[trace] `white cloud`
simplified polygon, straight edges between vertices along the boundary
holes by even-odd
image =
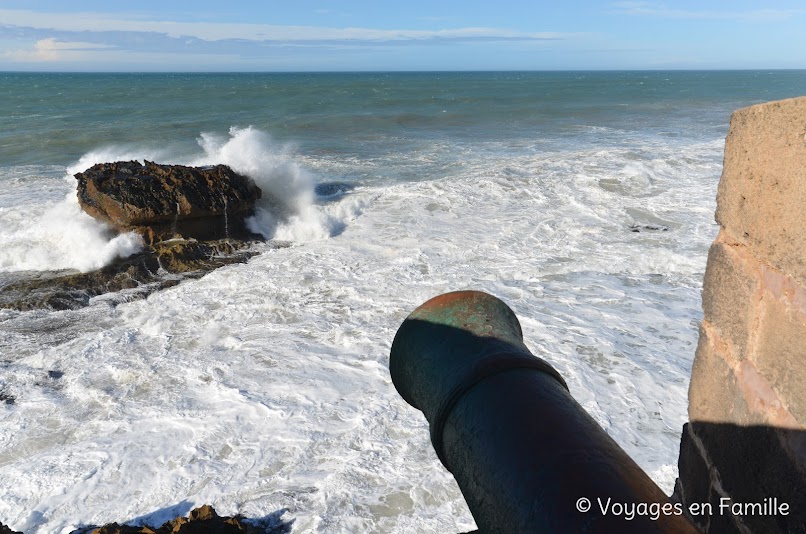
[[[482,39],[512,39],[535,40],[566,38],[568,34],[548,32],[534,33],[492,28],[476,27],[436,30],[383,30],[367,28],[341,28],[240,23],[185,22],[157,20],[147,20],[133,16],[116,16],[100,13],[46,13],[23,10],[0,9],[0,19],[5,25],[55,31],[86,32],[154,32],[176,38],[183,37],[193,37],[208,41],[218,41],[235,39],[268,42],[375,41],[402,41]]]
[[[87,59],[91,55],[87,52],[95,52],[107,50],[115,48],[114,46],[83,42],[71,42],[59,41],[54,38],[47,38],[39,40],[35,43],[32,49],[24,50],[12,50],[4,52],[4,56],[12,61],[27,62],[73,61]]]

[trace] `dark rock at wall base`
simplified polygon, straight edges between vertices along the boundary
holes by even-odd
[[[142,298],[155,291],[175,285],[186,278],[198,278],[221,266],[237,263],[244,263],[257,253],[251,248],[252,242],[225,239],[216,241],[177,240],[165,241],[151,245],[142,252],[118,261],[99,270],[87,273],[63,272],[35,273],[28,277],[0,287],[0,308],[24,311],[35,309],[50,309],[54,310],[77,309],[87,306],[91,298],[107,293],[131,290],[123,300]],[[283,247],[284,243],[275,243],[276,248]]]
[[[137,231],[148,244],[179,237],[206,240],[226,238],[250,239],[255,237],[246,229],[243,220],[254,213],[255,203],[263,194],[251,178],[238,174],[225,165],[202,167],[190,167],[179,165],[162,165],[147,161],[143,165],[136,161],[97,164],[76,176],[78,201],[82,209],[91,216],[114,227],[118,232]]]
[[[806,533],[806,476],[797,451],[806,441],[806,434],[802,430],[759,425],[743,426],[727,423],[695,422],[684,424],[679,457],[679,478],[674,491],[687,512],[692,504],[702,509],[704,505],[708,505],[708,513],[689,514],[689,518],[705,533],[731,534],[748,533]],[[735,504],[751,504],[760,508],[735,515],[729,506]]]

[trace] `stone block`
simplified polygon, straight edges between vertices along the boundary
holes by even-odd
[[[730,422],[738,424],[749,424],[762,421],[761,415],[751,413],[745,401],[733,370],[725,359],[732,357],[727,353],[728,347],[713,331],[705,320],[700,329],[699,339],[694,361],[689,389],[689,421]]]
[[[803,230],[804,215],[806,211],[806,96],[762,104],[735,111],[732,117],[726,142],[723,171],[718,190],[716,220],[740,241],[752,249],[754,255],[806,285],[806,234]]]
[[[762,301],[759,328],[756,345],[750,356],[751,361],[759,372],[771,386],[790,414],[802,425],[806,425],[806,321],[803,315],[787,301],[775,298],[767,294]]]
[[[730,345],[736,358],[740,360],[746,357],[749,338],[756,312],[756,304],[760,287],[760,274],[753,258],[740,250],[746,248],[733,246],[717,241],[710,248],[703,286],[702,301],[705,318],[713,325],[720,336]]]

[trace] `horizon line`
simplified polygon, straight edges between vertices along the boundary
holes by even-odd
[[[38,70],[0,69],[0,74],[418,74],[441,73],[523,73],[574,72],[757,72],[806,71],[806,66],[797,68],[639,68],[565,69],[463,69],[449,70],[443,69],[351,70]]]

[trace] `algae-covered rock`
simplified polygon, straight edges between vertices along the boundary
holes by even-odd
[[[191,167],[179,165],[162,165],[147,161],[143,164],[136,161],[97,164],[85,171],[74,175],[78,182],[77,195],[81,208],[91,216],[114,227],[119,232],[136,231],[149,243],[179,237],[207,240],[230,237],[237,238],[252,237],[244,225],[244,219],[253,214],[256,200],[263,194],[251,178],[238,174],[226,165]]]

